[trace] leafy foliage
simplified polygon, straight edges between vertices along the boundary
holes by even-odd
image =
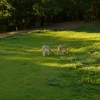
[[[70,21],[83,20],[90,21],[92,19],[100,18],[100,1],[98,0],[28,0],[30,1],[26,0],[1,0],[0,3],[0,28],[3,25],[7,26],[8,31],[19,30],[29,28],[36,26],[47,25],[45,24],[56,22]],[[38,23],[39,23],[39,25],[35,25]],[[1,29],[0,31],[1,33]]]

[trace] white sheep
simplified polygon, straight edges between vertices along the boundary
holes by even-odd
[[[59,45],[58,48],[58,52],[56,53],[61,55],[63,54],[65,53],[63,52],[68,53],[68,50],[65,45]]]
[[[47,45],[43,45],[45,46],[42,46],[43,55],[44,57],[47,51],[48,55],[51,53],[52,55],[54,53],[52,49]]]

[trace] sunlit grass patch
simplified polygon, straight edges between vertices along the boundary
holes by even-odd
[[[76,68],[76,64],[74,63],[69,64],[71,63],[62,65],[60,66],[63,67],[75,69]]]
[[[50,60],[49,62],[45,62],[40,65],[46,66],[49,67],[47,66],[52,67],[58,67],[58,64],[57,63],[53,63],[51,62],[50,64]]]
[[[83,74],[82,75],[80,79],[79,80],[86,83],[95,84],[100,84],[100,76],[99,78],[100,74],[100,66],[97,67],[93,66],[89,66],[87,67],[79,68],[79,73]]]
[[[80,69],[84,71],[89,71],[100,72],[100,66],[96,67],[94,66],[90,66],[88,67],[84,67]]]

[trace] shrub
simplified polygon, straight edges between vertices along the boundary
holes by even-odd
[[[2,33],[7,32],[7,26],[6,25],[2,25],[0,28],[0,32]]]

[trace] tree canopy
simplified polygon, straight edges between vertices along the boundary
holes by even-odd
[[[82,20],[89,20],[93,19],[100,18],[100,0],[1,0],[0,3],[0,32],[11,31],[23,29],[27,28],[38,27],[42,25],[45,25],[50,23],[59,22],[71,21]]]

